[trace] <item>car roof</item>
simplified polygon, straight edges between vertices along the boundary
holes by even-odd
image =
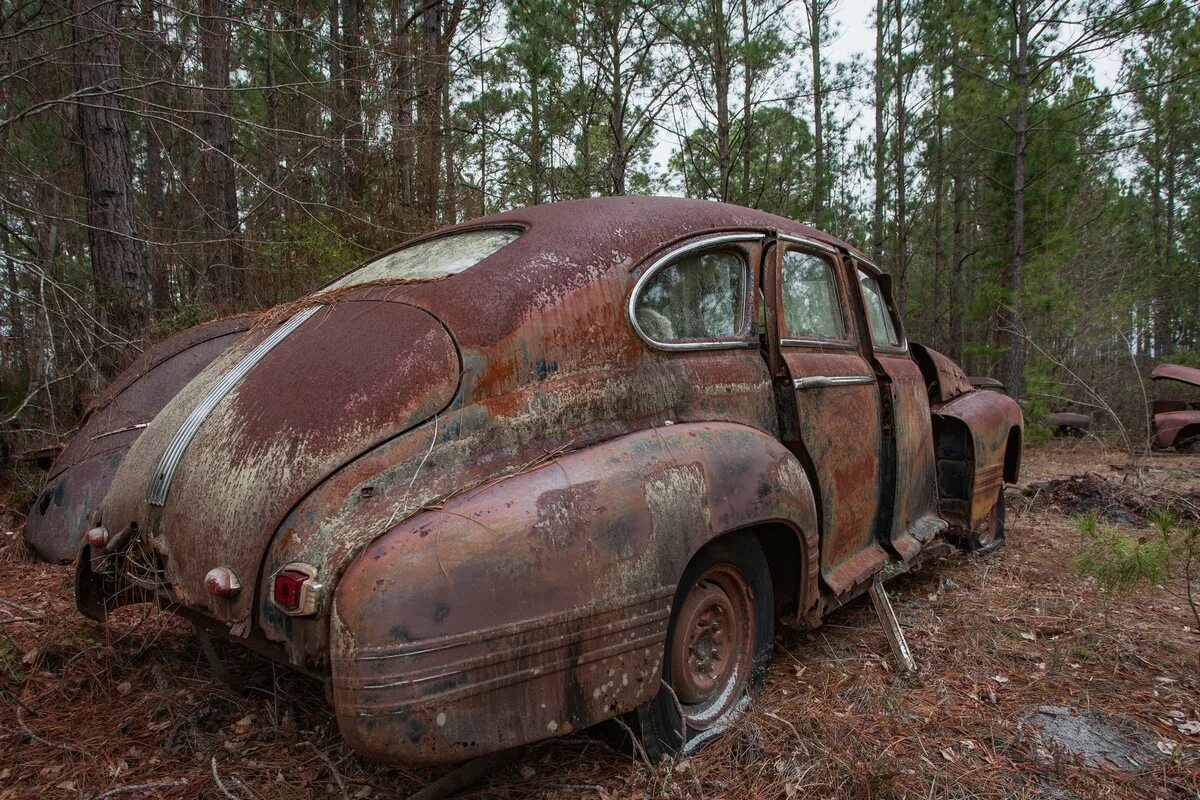
[[[467,270],[444,278],[400,287],[367,289],[363,294],[420,305],[444,321],[460,344],[492,344],[566,296],[619,269],[629,273],[670,244],[711,232],[748,231],[776,231],[849,251],[864,262],[865,257],[844,241],[802,223],[765,212],[725,203],[673,197],[622,196],[565,201],[516,209],[449,226],[408,241],[396,249],[453,232],[509,226],[523,228],[522,235]]]

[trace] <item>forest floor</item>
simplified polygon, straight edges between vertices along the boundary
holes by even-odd
[[[1015,798],[1200,798],[1200,636],[1181,578],[1109,592],[1075,567],[1082,540],[1077,517],[1091,510],[1131,537],[1155,535],[1146,514],[1169,502],[1184,516],[1200,505],[1200,458],[1157,453],[1140,459],[1141,484],[1124,456],[1090,441],[1059,441],[1027,453],[1021,486],[1008,488],[1008,546],[986,557],[951,554],[890,582],[888,589],[921,670],[914,676],[896,675],[882,630],[865,598],[848,604],[814,632],[781,632],[765,689],[752,710],[718,741],[690,759],[650,767],[586,734],[538,744],[462,796],[478,798]],[[236,692],[216,679],[188,626],[145,606],[123,609],[104,627],[83,619],[73,610],[70,568],[29,561],[16,530],[0,542],[0,798],[404,798],[439,773],[379,767],[356,756],[341,741],[320,685],[247,655],[236,655],[231,668],[246,684]],[[20,515],[0,509],[0,532],[19,527]]]

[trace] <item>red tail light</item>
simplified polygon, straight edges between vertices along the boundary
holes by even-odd
[[[318,593],[321,587],[315,582],[316,570],[308,565],[292,562],[275,574],[272,587],[272,599],[275,605],[286,613],[293,615],[305,615],[315,612]]]

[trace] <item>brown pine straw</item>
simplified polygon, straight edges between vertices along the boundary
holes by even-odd
[[[334,305],[347,299],[364,293],[370,289],[380,287],[394,287],[399,288],[417,286],[444,280],[445,276],[434,278],[408,279],[382,279],[351,285],[328,291],[321,291],[289,301],[262,311],[252,327],[253,332],[276,326],[305,308],[315,305]],[[394,295],[390,292],[381,297],[374,297],[375,300],[386,301],[392,299]]]
[[[649,767],[632,753],[611,748],[621,729],[605,739],[582,735],[541,743],[461,796],[479,798],[1190,798],[1200,793],[1200,738],[1177,730],[1171,713],[1200,721],[1200,641],[1172,583],[1113,596],[1070,569],[1077,538],[1072,518],[1055,511],[1053,503],[1009,489],[1009,545],[989,558],[953,556],[889,583],[889,591],[921,670],[911,679],[895,675],[884,635],[865,600],[854,601],[813,632],[780,631],[764,691],[749,714],[699,756]],[[149,607],[121,608],[105,627],[80,618],[71,605],[71,567],[33,563],[8,536],[0,546],[0,597],[42,617],[0,624],[0,800],[47,797],[190,798],[404,798],[446,770],[385,767],[360,758],[342,742],[320,685],[218,641],[242,690],[236,692],[214,678],[188,625]],[[1021,715],[1048,704],[1090,710],[1136,724],[1154,739],[1179,745],[1176,755],[1148,761],[1140,772],[1091,767],[1040,743]],[[1094,449],[1033,451],[1026,455],[1026,484],[1097,470],[1114,456]],[[1196,459],[1158,453],[1147,460],[1150,490],[1191,492],[1200,489]]]

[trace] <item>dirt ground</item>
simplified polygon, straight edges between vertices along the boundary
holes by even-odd
[[[692,758],[651,768],[587,734],[536,745],[462,796],[480,798],[1081,798],[1200,798],[1200,635],[1180,578],[1123,592],[1104,591],[1072,567],[1080,539],[1074,518],[1090,509],[1133,535],[1151,531],[1144,514],[1167,501],[1185,515],[1200,502],[1200,458],[1158,454],[1143,459],[1143,484],[1121,454],[1091,442],[1069,440],[1027,453],[1022,486],[1008,488],[1008,546],[984,558],[951,554],[889,583],[889,590],[921,670],[914,676],[896,675],[882,630],[864,598],[845,606],[815,632],[782,631],[765,690],[750,713],[720,740]],[[150,608],[123,608],[106,627],[84,620],[72,609],[70,568],[28,561],[19,542],[19,516],[10,511],[0,551],[0,799],[36,797],[93,798],[404,798],[440,773],[383,768],[358,758],[341,742],[320,686],[232,649],[231,669],[245,685],[237,692],[216,679],[188,627]]]

